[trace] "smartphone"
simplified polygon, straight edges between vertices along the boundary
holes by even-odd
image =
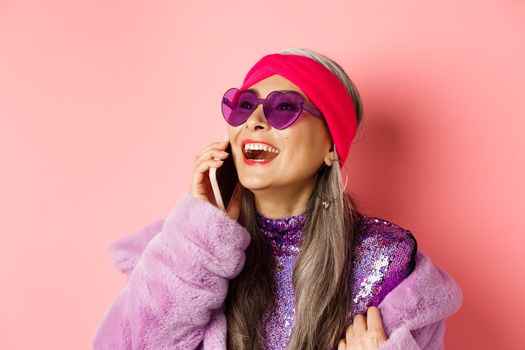
[[[221,210],[227,211],[229,207],[234,194],[239,184],[238,176],[234,161],[230,142],[225,150],[229,155],[224,161],[224,163],[218,168],[210,168],[209,173],[210,180],[217,205]]]

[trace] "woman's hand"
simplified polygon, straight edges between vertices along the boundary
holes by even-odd
[[[230,155],[224,151],[228,145],[228,141],[214,142],[208,146],[196,155],[192,181],[190,188],[189,193],[193,198],[198,198],[217,206],[209,177],[209,168],[218,168],[223,165],[223,160]],[[227,215],[234,220],[238,219],[240,211],[241,193],[239,187],[237,187],[227,212]]]
[[[358,313],[354,318],[352,325],[349,326],[346,331],[346,339],[341,339],[338,345],[338,350],[375,350],[388,340],[388,338],[384,330],[379,308],[372,306],[367,309],[367,316]]]

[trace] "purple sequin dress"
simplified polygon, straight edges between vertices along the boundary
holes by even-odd
[[[366,313],[367,307],[379,305],[385,295],[411,273],[415,266],[415,255],[417,248],[417,242],[409,231],[391,222],[374,217],[363,216],[356,211],[352,211],[356,230],[354,238],[352,275],[350,277],[352,291],[351,299],[352,306],[348,313],[347,323],[350,324],[357,313]],[[256,211],[258,226],[269,244],[276,262],[275,281],[276,281],[277,305],[274,313],[267,312],[264,316],[265,350],[277,350],[285,349],[295,322],[294,291],[292,285],[292,274],[296,257],[299,251],[303,226],[307,218],[307,214],[274,219],[269,218]]]

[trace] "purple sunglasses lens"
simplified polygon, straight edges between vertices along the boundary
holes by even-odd
[[[264,113],[267,120],[275,129],[283,129],[291,125],[297,118],[301,112],[304,100],[299,93],[274,91],[268,96],[264,102]],[[249,117],[258,104],[257,97],[253,91],[245,91],[241,92],[236,88],[231,88],[224,94],[221,106],[222,112],[225,119],[230,125],[235,126],[243,124]]]
[[[251,110],[244,108],[239,107],[239,99],[241,95],[240,91],[236,88],[231,88],[224,94],[221,105],[222,112],[225,119],[230,125],[235,126],[241,125],[243,123],[247,120],[251,112]],[[243,93],[243,100],[246,100],[245,95]],[[246,103],[243,104],[246,105]]]
[[[302,110],[302,105],[304,101],[302,97],[299,93],[291,92],[292,91],[286,92],[273,91],[267,98],[268,103],[264,108],[265,115],[269,123],[274,127],[278,129],[284,129],[291,125],[298,117]]]

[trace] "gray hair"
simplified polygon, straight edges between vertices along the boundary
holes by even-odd
[[[350,282],[353,240],[355,231],[352,212],[356,205],[351,196],[343,190],[342,179],[338,160],[331,166],[327,166],[324,162],[316,174],[314,191],[308,203],[308,216],[303,228],[300,250],[296,259],[292,277],[292,283],[295,293],[295,323],[287,346],[288,350],[301,350],[334,349],[343,335],[349,322],[347,318],[351,307],[351,286]],[[242,203],[239,221],[251,234],[251,242],[246,251],[246,260],[242,271],[237,277],[229,282],[229,288],[225,303],[225,312],[228,327],[227,342],[227,349],[249,350],[262,348],[264,340],[262,317],[265,312],[275,310],[276,302],[273,258],[263,236],[256,223],[255,199],[253,193],[241,185],[242,193]],[[321,54],[305,49],[291,48],[280,52],[284,54],[295,54],[308,56],[322,63],[339,77],[353,98],[359,125],[361,120],[362,108],[357,89],[339,65]],[[327,199],[331,199],[328,208],[324,208],[322,202]]]

